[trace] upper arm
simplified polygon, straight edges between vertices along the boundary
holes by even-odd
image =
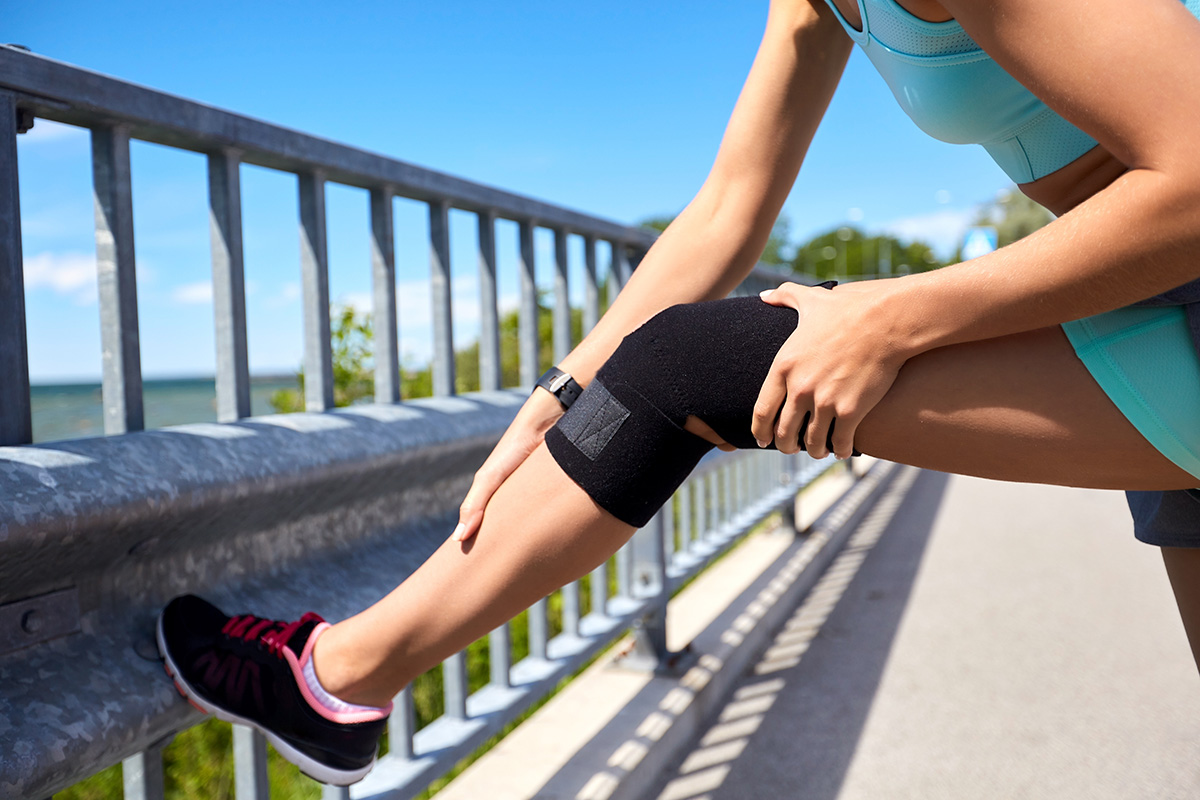
[[[772,0],[764,37],[726,129],[716,160],[700,194],[721,207],[723,217],[745,222],[765,224],[769,229],[791,188],[806,151],[844,69],[852,44],[823,0]]]
[[[1055,0],[941,0],[945,7],[996,62],[1061,115],[1086,132],[1127,166],[1200,177],[1200,24],[1179,0]]]

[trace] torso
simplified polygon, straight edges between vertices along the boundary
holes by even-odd
[[[1097,146],[1081,157],[1052,173],[1018,187],[1026,195],[1059,216],[1104,188],[1126,171],[1127,167],[1101,146]],[[944,22],[953,18],[942,5],[934,0],[896,0],[900,6],[918,18],[932,22]],[[849,23],[860,30],[862,25],[857,0],[831,0]]]

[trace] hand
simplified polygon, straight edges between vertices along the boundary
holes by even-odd
[[[833,452],[839,458],[847,458],[853,453],[855,433],[860,423],[890,388],[904,362],[911,356],[889,326],[885,303],[888,286],[864,282],[842,285],[833,290],[786,283],[761,295],[765,303],[795,308],[799,315],[797,328],[777,353],[755,404],[751,429],[755,438],[763,448],[773,441],[782,453],[798,453],[801,435],[807,451],[816,459],[828,456],[827,442],[831,427]],[[801,430],[807,415],[807,430]]]
[[[473,482],[460,508],[460,520],[451,537],[455,541],[464,541],[475,535],[479,530],[487,503],[500,486],[544,439],[545,434],[563,413],[562,406],[555,397],[545,390],[535,389],[474,477]]]

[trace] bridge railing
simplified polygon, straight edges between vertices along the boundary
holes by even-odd
[[[513,417],[527,390],[501,389],[495,240],[497,218],[518,223],[520,259],[520,380],[526,388],[537,378],[539,350],[533,240],[536,226],[554,232],[554,355],[561,359],[571,348],[567,237],[584,238],[584,332],[600,315],[595,243],[610,242],[616,283],[623,286],[653,234],[90,72],[10,47],[0,46],[0,797],[44,797],[114,763],[123,762],[126,797],[162,797],[162,749],[175,733],[199,721],[162,674],[153,641],[153,614],[170,595],[196,590],[223,604],[286,618],[311,607],[336,620],[369,605],[416,568],[447,535],[472,475]],[[668,657],[661,637],[669,591],[788,499],[825,467],[803,455],[713,452],[658,516],[616,557],[617,593],[610,597],[605,566],[590,578],[591,613],[583,615],[579,584],[562,589],[562,631],[552,637],[545,600],[529,610],[529,656],[514,664],[507,626],[489,637],[491,681],[469,693],[463,653],[443,664],[445,714],[416,732],[409,693],[402,693],[391,721],[389,754],[352,795],[406,797],[417,793],[636,622],[642,654],[656,663]],[[16,139],[40,117],[91,130],[106,437],[33,445],[25,323]],[[129,146],[137,138],[207,155],[217,361],[217,422],[144,431]],[[240,187],[241,164],[255,164],[296,174],[300,212],[306,413],[250,418]],[[334,411],[324,188],[331,181],[370,191],[370,240],[375,342],[375,403]],[[392,201],[397,196],[428,204],[434,398],[400,403]],[[455,397],[448,214],[452,207],[477,214],[481,313],[480,392]],[[237,728],[234,751],[239,797],[266,794],[265,741],[255,733]],[[791,276],[759,268],[740,290],[756,291]]]

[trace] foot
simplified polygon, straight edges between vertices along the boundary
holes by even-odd
[[[345,704],[319,690],[315,694],[305,674],[317,636],[329,625],[312,612],[291,623],[245,615],[228,616],[209,603],[190,594],[174,598],[160,613],[157,628],[158,648],[179,691],[198,709],[230,722],[246,725],[261,731],[280,754],[318,782],[345,786],[360,780],[371,770],[391,706],[374,708]]]

